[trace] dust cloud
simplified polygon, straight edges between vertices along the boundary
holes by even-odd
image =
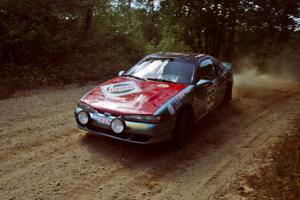
[[[244,68],[238,73],[234,76],[234,84],[238,87],[260,88],[272,89],[276,89],[279,85],[291,83],[295,81],[292,77],[286,74],[279,75],[268,73],[262,73],[257,70],[257,68]]]
[[[235,88],[234,91],[235,95],[243,96],[254,95],[258,93],[258,92],[262,92],[266,90],[274,90],[279,89],[285,87],[290,84],[297,82],[297,77],[296,77],[288,71],[283,71],[277,72],[269,70],[262,72],[259,67],[254,64],[250,59],[242,59],[238,64],[239,70],[234,73],[234,84]],[[266,66],[269,67],[271,66]]]

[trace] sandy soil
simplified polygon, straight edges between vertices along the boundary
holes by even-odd
[[[193,138],[187,146],[179,150],[174,150],[164,144],[149,146],[134,145],[116,141],[104,137],[88,136],[74,125],[73,110],[80,96],[94,86],[81,87],[71,86],[62,89],[49,89],[31,92],[8,99],[0,101],[1,112],[0,119],[0,199],[198,199],[223,199],[223,193],[241,172],[247,169],[249,160],[258,153],[293,128],[299,122],[300,108],[300,85],[292,83],[281,83],[272,88],[255,85],[240,84],[235,88],[234,101],[228,106],[215,111],[196,125]]]

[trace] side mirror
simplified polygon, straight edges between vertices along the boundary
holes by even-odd
[[[214,83],[212,81],[204,79],[200,79],[196,84],[197,89],[198,88],[202,87],[205,88],[210,86]]]
[[[122,76],[125,72],[126,71],[119,71],[118,74],[118,76]]]

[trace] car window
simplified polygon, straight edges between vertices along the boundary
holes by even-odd
[[[197,76],[198,80],[203,79],[205,79],[210,80],[215,79],[216,75],[216,71],[215,70],[214,65],[211,59],[206,59],[202,61],[201,61],[199,66]]]
[[[145,79],[159,79],[173,82],[177,83],[192,84],[196,66],[194,61],[189,60],[185,59],[165,58],[145,58],[137,64],[128,70],[124,75],[129,75]]]

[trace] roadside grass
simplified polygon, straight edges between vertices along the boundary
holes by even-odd
[[[293,129],[292,134],[287,135],[283,137],[281,141],[276,144],[270,149],[271,153],[266,156],[268,164],[260,168],[259,169],[258,173],[250,175],[245,176],[246,180],[252,192],[246,193],[241,192],[241,196],[248,197],[251,199],[270,199],[287,200],[285,199],[294,200],[300,200],[300,126]]]
[[[117,75],[117,72],[121,70],[125,70],[132,66],[132,63],[126,62],[116,64],[110,63],[96,64],[94,65],[90,64],[64,65],[53,67],[45,67],[41,69],[38,67],[26,67],[20,68],[18,73],[12,72],[6,76],[0,78],[0,99],[8,98],[16,92],[29,90],[40,89],[50,87],[60,87],[64,86],[68,84],[76,84],[83,85],[88,84],[92,82],[98,81],[100,82],[105,81]]]

